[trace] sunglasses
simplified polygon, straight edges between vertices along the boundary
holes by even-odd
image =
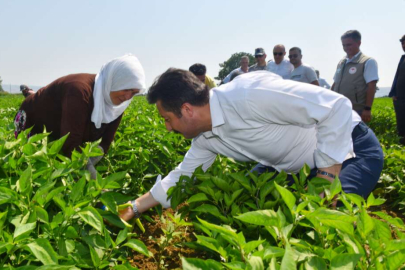
[[[295,54],[287,56],[291,59],[292,58],[297,58],[298,56],[298,54]]]
[[[275,56],[279,55],[277,56],[281,56],[284,54],[281,52],[274,52],[273,55]]]
[[[255,58],[259,58],[263,57],[263,55],[255,55]]]

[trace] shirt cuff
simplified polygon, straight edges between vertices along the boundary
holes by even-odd
[[[333,159],[326,154],[317,150],[315,150],[314,155],[315,163],[317,168],[325,168],[330,167],[336,164],[341,164],[341,163]]]
[[[167,200],[167,193],[162,186],[161,180],[161,176],[160,174],[157,178],[156,182],[150,191],[153,198],[157,201],[165,208],[170,208],[171,206],[170,200]]]

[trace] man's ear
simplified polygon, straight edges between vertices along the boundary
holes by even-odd
[[[181,107],[182,116],[183,115],[185,115],[190,118],[191,117],[194,115],[194,109],[193,105],[192,105],[189,103],[184,103]]]

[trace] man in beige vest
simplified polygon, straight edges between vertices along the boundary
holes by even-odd
[[[369,122],[371,119],[371,110],[376,89],[376,85],[378,80],[378,69],[377,62],[372,58],[365,55],[360,51],[361,39],[361,35],[359,31],[355,30],[350,30],[343,34],[341,38],[343,49],[347,54],[338,64],[334,79],[334,83],[331,89],[349,98],[352,103],[354,109],[361,117],[364,122]]]

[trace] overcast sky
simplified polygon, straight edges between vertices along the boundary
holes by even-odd
[[[400,57],[403,52],[398,39],[405,34],[405,0],[347,0],[331,1],[319,0],[249,1],[233,0],[229,1],[211,0],[196,1],[184,0],[159,1],[155,0],[140,1],[74,0],[65,1],[43,0],[0,0],[0,75],[4,84],[24,84],[43,86],[62,76],[73,73],[97,73],[103,63],[126,53],[132,53],[138,56],[145,69],[148,87],[157,76],[171,66],[186,69],[193,63],[200,62],[207,66],[207,73],[213,77],[218,75],[219,65],[234,53],[244,51],[253,54],[255,47],[263,47],[267,52],[267,60],[272,59],[272,49],[275,44],[282,43],[288,48],[297,46],[302,49],[304,62],[320,70],[321,76],[331,83],[338,62],[344,55],[339,37],[347,30],[358,29],[363,36],[361,49],[366,54],[376,59],[379,67],[380,87],[390,86]]]

